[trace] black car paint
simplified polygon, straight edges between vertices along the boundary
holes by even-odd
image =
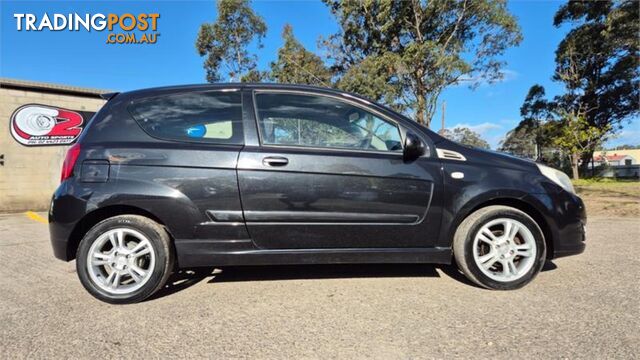
[[[450,263],[452,237],[458,224],[475,209],[490,204],[508,204],[525,210],[539,223],[547,238],[550,258],[580,253],[584,248],[585,209],[581,200],[544,177],[533,162],[463,146],[447,140],[388,109],[356,96],[332,90],[305,86],[262,84],[219,84],[149,89],[114,95],[93,118],[79,139],[81,152],[74,168],[74,176],[64,181],[54,193],[49,214],[50,232],[55,256],[66,261],[74,259],[77,245],[89,227],[109,216],[132,213],[148,216],[164,225],[173,238],[179,265],[184,267],[218,265],[371,262],[419,262]],[[261,145],[253,103],[255,91],[299,92],[339,98],[400,123],[402,131],[419,137],[426,147],[426,154],[412,161],[406,161],[401,154],[376,152],[269,146]],[[221,90],[242,92],[244,145],[218,145],[161,140],[145,133],[126,109],[132,100],[180,92]],[[438,158],[435,147],[457,152],[465,157],[465,161]],[[452,172],[464,173],[463,179],[452,179]]]

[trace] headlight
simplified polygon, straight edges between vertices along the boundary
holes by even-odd
[[[575,194],[575,190],[572,183],[570,178],[563,172],[553,168],[540,164],[536,164],[543,175],[555,183],[560,186],[565,190],[574,194]]]

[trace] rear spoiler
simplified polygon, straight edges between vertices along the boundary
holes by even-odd
[[[119,92],[115,92],[111,93],[104,93],[100,94],[100,97],[105,100],[108,101],[115,97],[115,96],[119,94]]]

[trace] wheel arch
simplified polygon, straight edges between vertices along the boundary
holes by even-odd
[[[459,212],[457,216],[449,228],[447,238],[450,244],[452,244],[455,232],[462,221],[479,209],[495,205],[509,206],[519,210],[530,216],[538,225],[541,229],[543,233],[547,250],[547,258],[552,258],[554,251],[554,234],[548,221],[541,210],[531,202],[526,200],[521,197],[495,197],[471,204],[463,208],[463,211]]]
[[[121,215],[139,215],[150,219],[163,226],[169,235],[173,246],[173,237],[166,225],[161,219],[147,210],[139,207],[128,205],[111,205],[99,208],[88,213],[75,225],[69,236],[66,252],[68,260],[72,260],[75,259],[77,250],[81,240],[91,228],[100,222],[108,218]]]

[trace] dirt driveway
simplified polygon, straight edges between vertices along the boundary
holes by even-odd
[[[0,216],[0,354],[9,358],[121,358],[199,357],[216,358],[469,358],[632,358],[640,355],[640,256],[640,224],[637,219],[595,218],[589,220],[587,251],[582,255],[558,260],[548,265],[532,284],[521,290],[509,292],[488,291],[472,286],[451,267],[437,267],[422,265],[302,266],[230,268],[181,273],[159,297],[137,305],[112,306],[94,300],[82,287],[77,279],[73,263],[63,263],[53,258],[48,240],[47,226],[20,214]]]

